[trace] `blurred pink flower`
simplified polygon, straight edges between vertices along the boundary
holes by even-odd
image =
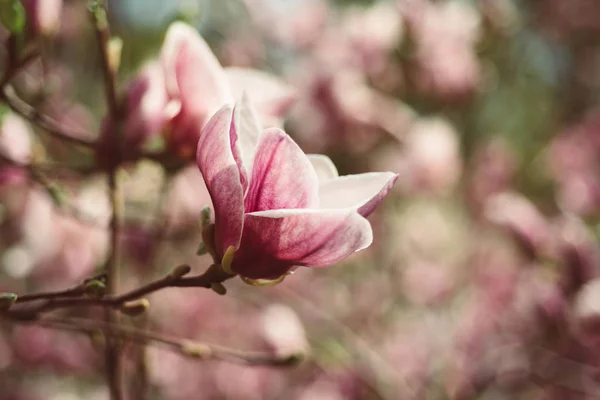
[[[480,17],[474,8],[466,3],[454,1],[450,2],[436,3],[420,0],[414,1],[399,1],[399,6],[405,18],[416,44],[416,63],[414,73],[417,88],[422,92],[448,100],[461,98],[473,92],[479,82],[481,73],[479,63],[474,51],[474,45],[480,38]]]
[[[485,209],[485,214],[488,220],[505,229],[515,240],[528,257],[552,256],[555,250],[555,241],[549,223],[536,207],[530,201],[520,194],[507,192],[498,194],[490,198],[486,204]]]
[[[342,30],[341,35],[348,40],[355,57],[359,56],[365,69],[374,74],[383,70],[390,62],[389,58],[391,53],[402,40],[404,27],[403,22],[392,2],[377,2],[373,5],[368,7],[353,6],[349,8],[342,20]]]
[[[319,38],[325,24],[328,12],[328,8],[326,2],[322,0],[243,0],[252,18],[257,25],[263,35],[269,39],[286,46],[303,47]]]
[[[574,327],[580,341],[587,347],[596,351],[600,351],[600,279],[594,279],[583,286],[578,292],[575,297],[574,306]]]
[[[278,118],[287,110],[293,98],[293,92],[289,86],[266,73],[255,70],[238,68],[228,71],[222,67],[208,45],[192,27],[177,21],[167,31],[161,52],[160,59],[164,70],[166,88],[170,101],[167,112],[172,118],[169,132],[167,136],[167,145],[178,155],[189,159],[194,153],[201,129],[211,116],[225,104],[232,104],[240,92],[247,91],[249,96],[259,103],[259,116],[268,122],[272,122],[272,118]]]
[[[410,173],[408,178],[413,190],[418,191],[428,191],[443,194],[451,190],[457,182],[462,172],[462,163],[460,155],[460,145],[458,135],[453,126],[445,119],[437,117],[419,119],[413,126],[406,138],[406,153],[408,168]]]
[[[7,163],[0,159],[0,184],[9,184],[23,182],[27,176],[27,172],[21,168],[13,165],[9,161],[19,164],[28,164],[31,158],[32,145],[29,126],[22,118],[12,113],[8,113],[2,117],[0,128],[0,155],[6,159]]]
[[[213,202],[215,213],[215,248],[220,257],[234,249],[233,259],[224,260],[225,267],[249,279],[278,279],[296,266],[322,267],[334,264],[344,259],[354,252],[368,247],[372,241],[372,229],[365,217],[370,214],[390,190],[398,175],[391,173],[375,173],[338,177],[334,166],[325,156],[307,157],[286,133],[278,129],[259,130],[257,119],[246,97],[233,108],[227,106],[218,111],[205,127],[198,143],[197,160]],[[329,179],[320,181],[310,158]]]
[[[153,62],[143,67],[126,88],[125,101],[125,116],[122,127],[123,131],[122,137],[114,134],[115,126],[111,116],[107,116],[102,123],[99,146],[102,157],[107,158],[113,157],[118,144],[126,152],[138,152],[142,146],[150,139],[160,134],[167,120],[167,107],[169,99],[166,90],[164,73],[159,63]]]
[[[63,0],[22,0],[22,3],[26,11],[26,15],[29,32],[33,35],[50,35],[56,32],[60,26],[61,18],[61,13],[63,5]]]
[[[0,153],[5,157],[17,163],[22,164],[28,163],[31,158],[31,151],[32,143],[30,133],[30,129],[27,123],[20,117],[12,113],[8,113],[2,117],[0,128]]]
[[[261,326],[265,340],[275,351],[280,356],[304,355],[308,352],[309,346],[304,327],[299,317],[293,309],[283,304],[271,304],[263,312],[261,318]]]

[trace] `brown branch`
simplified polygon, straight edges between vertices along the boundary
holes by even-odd
[[[153,342],[161,345],[169,350],[190,358],[205,360],[216,360],[249,365],[261,365],[283,367],[296,366],[305,358],[305,354],[280,355],[260,352],[235,350],[224,346],[198,342],[174,337],[154,332],[139,330],[135,328],[111,323],[105,321],[76,318],[54,318],[47,317],[32,321],[21,321],[25,323],[31,323],[49,328],[69,330],[88,334],[102,331],[115,338],[130,340],[137,342]]]
[[[187,266],[181,266],[176,268],[169,274],[164,277],[120,295],[110,295],[103,297],[72,297],[79,295],[83,285],[85,295],[88,282],[105,276],[104,274],[88,279],[81,284],[73,288],[61,291],[32,294],[18,297],[13,307],[3,313],[17,320],[39,319],[42,313],[58,309],[89,306],[100,306],[109,309],[118,309],[126,303],[143,297],[151,293],[170,287],[195,287],[210,288],[231,278],[232,276],[223,271],[220,266],[212,265],[204,274],[190,277],[184,277],[191,269]],[[41,303],[30,307],[26,306],[20,307],[20,303],[28,303],[42,299]]]
[[[113,136],[114,142],[118,147],[118,155],[115,163],[111,165],[108,171],[108,181],[113,214],[110,223],[111,250],[105,268],[107,276],[107,292],[113,296],[119,289],[119,265],[121,252],[120,235],[122,221],[124,216],[122,191],[119,183],[118,174],[122,153],[120,136],[121,110],[117,95],[115,70],[110,59],[109,49],[110,33],[104,1],[97,0],[90,3],[89,14],[96,37],[100,56],[106,94],[106,100],[108,107],[108,115],[113,121],[114,130],[110,132]],[[108,339],[106,350],[106,358],[107,376],[112,400],[119,400],[123,398],[123,383],[122,364],[120,356],[120,343],[116,340]],[[106,313],[107,324],[118,323],[120,316],[108,307]]]
[[[23,303],[41,300],[49,300],[72,297],[76,297],[85,295],[88,290],[88,283],[92,281],[103,281],[105,278],[105,274],[103,273],[94,276],[71,288],[59,291],[49,292],[42,292],[30,294],[22,295],[17,298],[16,303]]]
[[[88,136],[87,132],[81,130],[65,128],[59,122],[48,116],[40,113],[33,107],[19,97],[13,87],[7,84],[3,86],[0,93],[0,97],[13,111],[50,134],[50,135],[59,140],[88,148],[92,148],[96,145],[94,141],[86,138]]]

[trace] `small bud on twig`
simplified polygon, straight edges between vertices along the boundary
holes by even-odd
[[[201,210],[201,227],[204,228],[210,224],[213,223],[212,216],[212,211],[209,206],[205,207]]]
[[[140,315],[146,312],[150,305],[149,301],[146,299],[140,299],[128,302],[121,305],[119,309],[122,313],[131,317],[135,317]]]
[[[0,311],[5,311],[9,310],[16,301],[18,297],[16,294],[12,293],[1,293],[0,296]]]
[[[205,243],[201,242],[198,247],[196,254],[199,256],[200,256],[204,255],[208,253],[208,249],[207,248],[204,244]]]
[[[122,39],[118,37],[112,37],[108,43],[108,61],[110,69],[115,73],[117,72],[120,66],[121,62],[121,58],[123,43]]]
[[[187,355],[192,357],[199,358],[207,358],[212,354],[212,350],[206,345],[187,341],[181,344],[181,348],[182,352]]]
[[[105,283],[97,279],[93,279],[85,282],[85,294],[91,297],[95,298],[99,298],[103,297],[106,293],[107,289]]]
[[[215,283],[211,283],[211,289],[216,293],[220,295],[225,295],[227,292],[227,290],[223,284],[218,282],[213,282]]]
[[[187,274],[191,271],[191,267],[188,265],[180,265],[175,268],[174,268],[170,274],[171,278],[178,278],[182,277]]]
[[[214,245],[214,230],[215,226],[212,222],[203,227],[202,232],[202,238],[204,246],[213,259],[214,262],[217,263],[220,261]]]

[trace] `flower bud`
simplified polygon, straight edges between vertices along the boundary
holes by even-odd
[[[204,207],[201,211],[201,227],[203,228],[210,224],[214,222],[212,216],[212,212],[211,208],[207,206],[208,207]]]
[[[181,349],[184,354],[191,357],[198,358],[208,358],[212,354],[212,350],[206,345],[198,343],[187,341],[181,345]]]
[[[119,309],[123,314],[133,317],[139,316],[146,312],[150,305],[149,301],[146,299],[139,299],[133,301],[127,302],[121,305]]]
[[[123,43],[122,39],[118,37],[112,37],[108,43],[108,63],[111,70],[115,73],[117,72],[120,66],[121,62],[121,58]]]
[[[90,297],[95,298],[99,298],[103,297],[106,293],[107,289],[105,283],[101,281],[96,279],[92,279],[85,283],[85,294]]]
[[[227,291],[225,287],[222,283],[216,282],[212,283],[211,284],[211,289],[216,293],[220,295],[224,295],[228,292]]]
[[[215,262],[215,263],[219,262],[219,257],[216,251],[214,243],[214,237],[215,225],[211,223],[204,227],[202,231],[202,238],[204,246]]]
[[[16,301],[18,297],[16,294],[12,293],[0,293],[0,311],[5,311],[9,310]]]
[[[174,278],[180,278],[187,274],[191,271],[191,267],[188,265],[178,265],[170,274],[170,276]]]

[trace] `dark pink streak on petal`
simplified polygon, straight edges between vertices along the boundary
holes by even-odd
[[[372,241],[372,231],[369,222],[353,210],[324,211],[316,210],[278,210],[280,211],[261,212],[246,215],[244,221],[244,231],[239,249],[234,258],[233,269],[242,275],[254,279],[274,279],[285,273],[294,266],[324,267],[334,264],[344,259],[354,252],[369,246]]]
[[[299,147],[285,132],[275,128],[266,130],[261,134],[253,164],[250,185],[245,201],[245,207],[246,213],[258,211],[281,209],[314,208],[318,207],[318,178],[309,160]]]

